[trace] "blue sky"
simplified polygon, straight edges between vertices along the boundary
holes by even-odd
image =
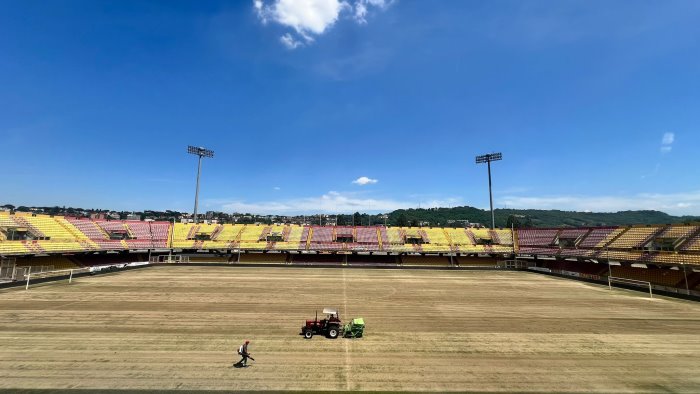
[[[504,160],[493,165],[495,207],[607,211],[654,208],[675,214],[700,214],[700,22],[699,1],[471,1],[289,0],[184,2],[20,1],[0,2],[0,202],[21,205],[57,205],[134,210],[151,209],[192,211],[197,159],[185,153],[188,144],[214,149],[216,158],[204,161],[199,209],[267,213],[386,211],[398,208],[467,205],[488,208],[486,168],[473,163],[475,154],[503,151]]]

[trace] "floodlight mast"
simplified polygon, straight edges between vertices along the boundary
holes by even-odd
[[[490,206],[492,220],[491,229],[495,229],[495,218],[493,206],[492,190],[491,169],[490,165],[491,161],[498,161],[502,160],[502,153],[498,152],[499,153],[494,153],[476,156],[476,164],[487,163],[488,167],[489,190]]]
[[[198,223],[198,198],[202,159],[203,157],[212,158],[214,157],[214,151],[200,147],[188,146],[188,154],[198,155],[198,167],[196,185],[195,201],[194,210],[194,224]]]

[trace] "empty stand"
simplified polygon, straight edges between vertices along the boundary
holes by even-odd
[[[537,246],[541,247],[552,246],[555,244],[555,238],[561,229],[519,229],[518,234],[519,248]]]
[[[632,227],[622,233],[607,246],[610,248],[636,248],[640,247],[655,234],[662,230],[662,227],[651,226],[649,227]]]
[[[594,248],[603,243],[617,228],[611,227],[606,227],[604,228],[595,228],[590,230],[590,231],[582,240],[577,246],[580,248]]]
[[[263,225],[149,222],[143,221],[111,221],[56,217],[26,214],[14,215],[0,211],[0,255],[15,255],[54,254],[163,248],[172,247],[178,249],[202,249],[217,250],[236,249],[255,251],[277,250],[284,251],[358,252],[425,253],[431,254],[454,253],[459,255],[514,254],[513,233],[510,229],[460,228],[443,228],[336,226]],[[700,265],[700,225],[664,225],[654,226],[548,229],[517,229],[518,253],[544,256],[567,257],[605,261],[636,262],[648,264]],[[656,244],[668,245],[672,240],[672,247],[660,247]]]

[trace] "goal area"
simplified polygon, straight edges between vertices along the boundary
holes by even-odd
[[[629,285],[639,287],[648,288],[650,298],[653,298],[652,286],[651,282],[631,279],[624,278],[618,277],[608,276],[609,289],[612,290],[614,283],[621,284]]]
[[[33,267],[29,267],[29,268],[24,275],[26,279],[25,290],[28,290],[31,282],[35,283],[44,281],[41,279],[54,279],[58,280],[58,278],[65,277],[67,278],[69,285],[72,281],[74,274],[85,273],[91,273],[91,267],[86,267],[70,269],[58,270],[42,271],[38,271],[32,272]]]

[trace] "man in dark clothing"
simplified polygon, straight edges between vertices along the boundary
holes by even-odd
[[[248,346],[250,342],[249,340],[246,340],[245,343],[240,346],[238,350],[238,354],[242,356],[242,359],[236,364],[238,364],[244,367],[247,366],[247,359],[251,357],[250,356],[248,352]]]

